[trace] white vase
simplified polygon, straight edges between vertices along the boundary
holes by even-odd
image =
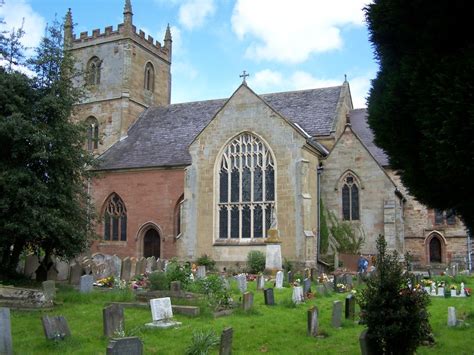
[[[444,294],[445,290],[444,292],[444,287],[438,287],[438,296],[443,296],[444,298]]]
[[[451,289],[450,291],[451,293],[451,297],[456,297],[457,295],[457,294],[456,290]]]

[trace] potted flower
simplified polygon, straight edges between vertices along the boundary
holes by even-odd
[[[338,283],[336,286],[337,292],[342,293],[346,291],[346,285],[342,284],[343,283]]]
[[[433,282],[430,280],[422,280],[422,282],[425,292],[429,294],[431,293],[431,286]]]

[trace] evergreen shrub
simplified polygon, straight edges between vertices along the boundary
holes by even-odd
[[[247,264],[248,272],[251,273],[255,274],[261,272],[263,272],[265,269],[266,258],[264,253],[260,251],[255,250],[248,252],[247,259]]]

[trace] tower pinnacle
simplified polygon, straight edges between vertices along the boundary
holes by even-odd
[[[69,8],[67,12],[65,17],[64,28],[64,43],[65,47],[69,47],[72,45],[73,37],[73,28],[72,15],[71,8]]]
[[[125,0],[124,10],[123,14],[124,16],[124,24],[128,24],[130,25],[132,24],[133,14],[132,9],[131,0]]]

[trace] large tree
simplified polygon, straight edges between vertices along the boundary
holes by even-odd
[[[85,127],[70,121],[73,105],[81,94],[72,86],[73,62],[70,52],[64,51],[61,26],[56,24],[47,28],[47,33],[36,50],[35,56],[29,60],[29,68],[34,73],[32,78],[18,72],[10,65],[0,69],[0,139],[2,146],[0,153],[0,263],[3,276],[9,276],[13,274],[22,251],[29,250],[41,256],[37,278],[44,278],[51,264],[51,255],[72,258],[86,249],[92,233],[93,210],[89,202],[87,191],[88,173],[87,168],[92,158],[84,149]]]
[[[445,1],[415,0],[376,0],[365,8],[372,43],[381,68],[372,84],[368,104],[369,123],[375,134],[375,142],[387,152],[391,166],[399,171],[403,183],[420,202],[437,209],[454,209],[472,232],[474,225],[473,180],[474,174],[474,39],[468,28],[474,8],[474,2],[461,0]]]

